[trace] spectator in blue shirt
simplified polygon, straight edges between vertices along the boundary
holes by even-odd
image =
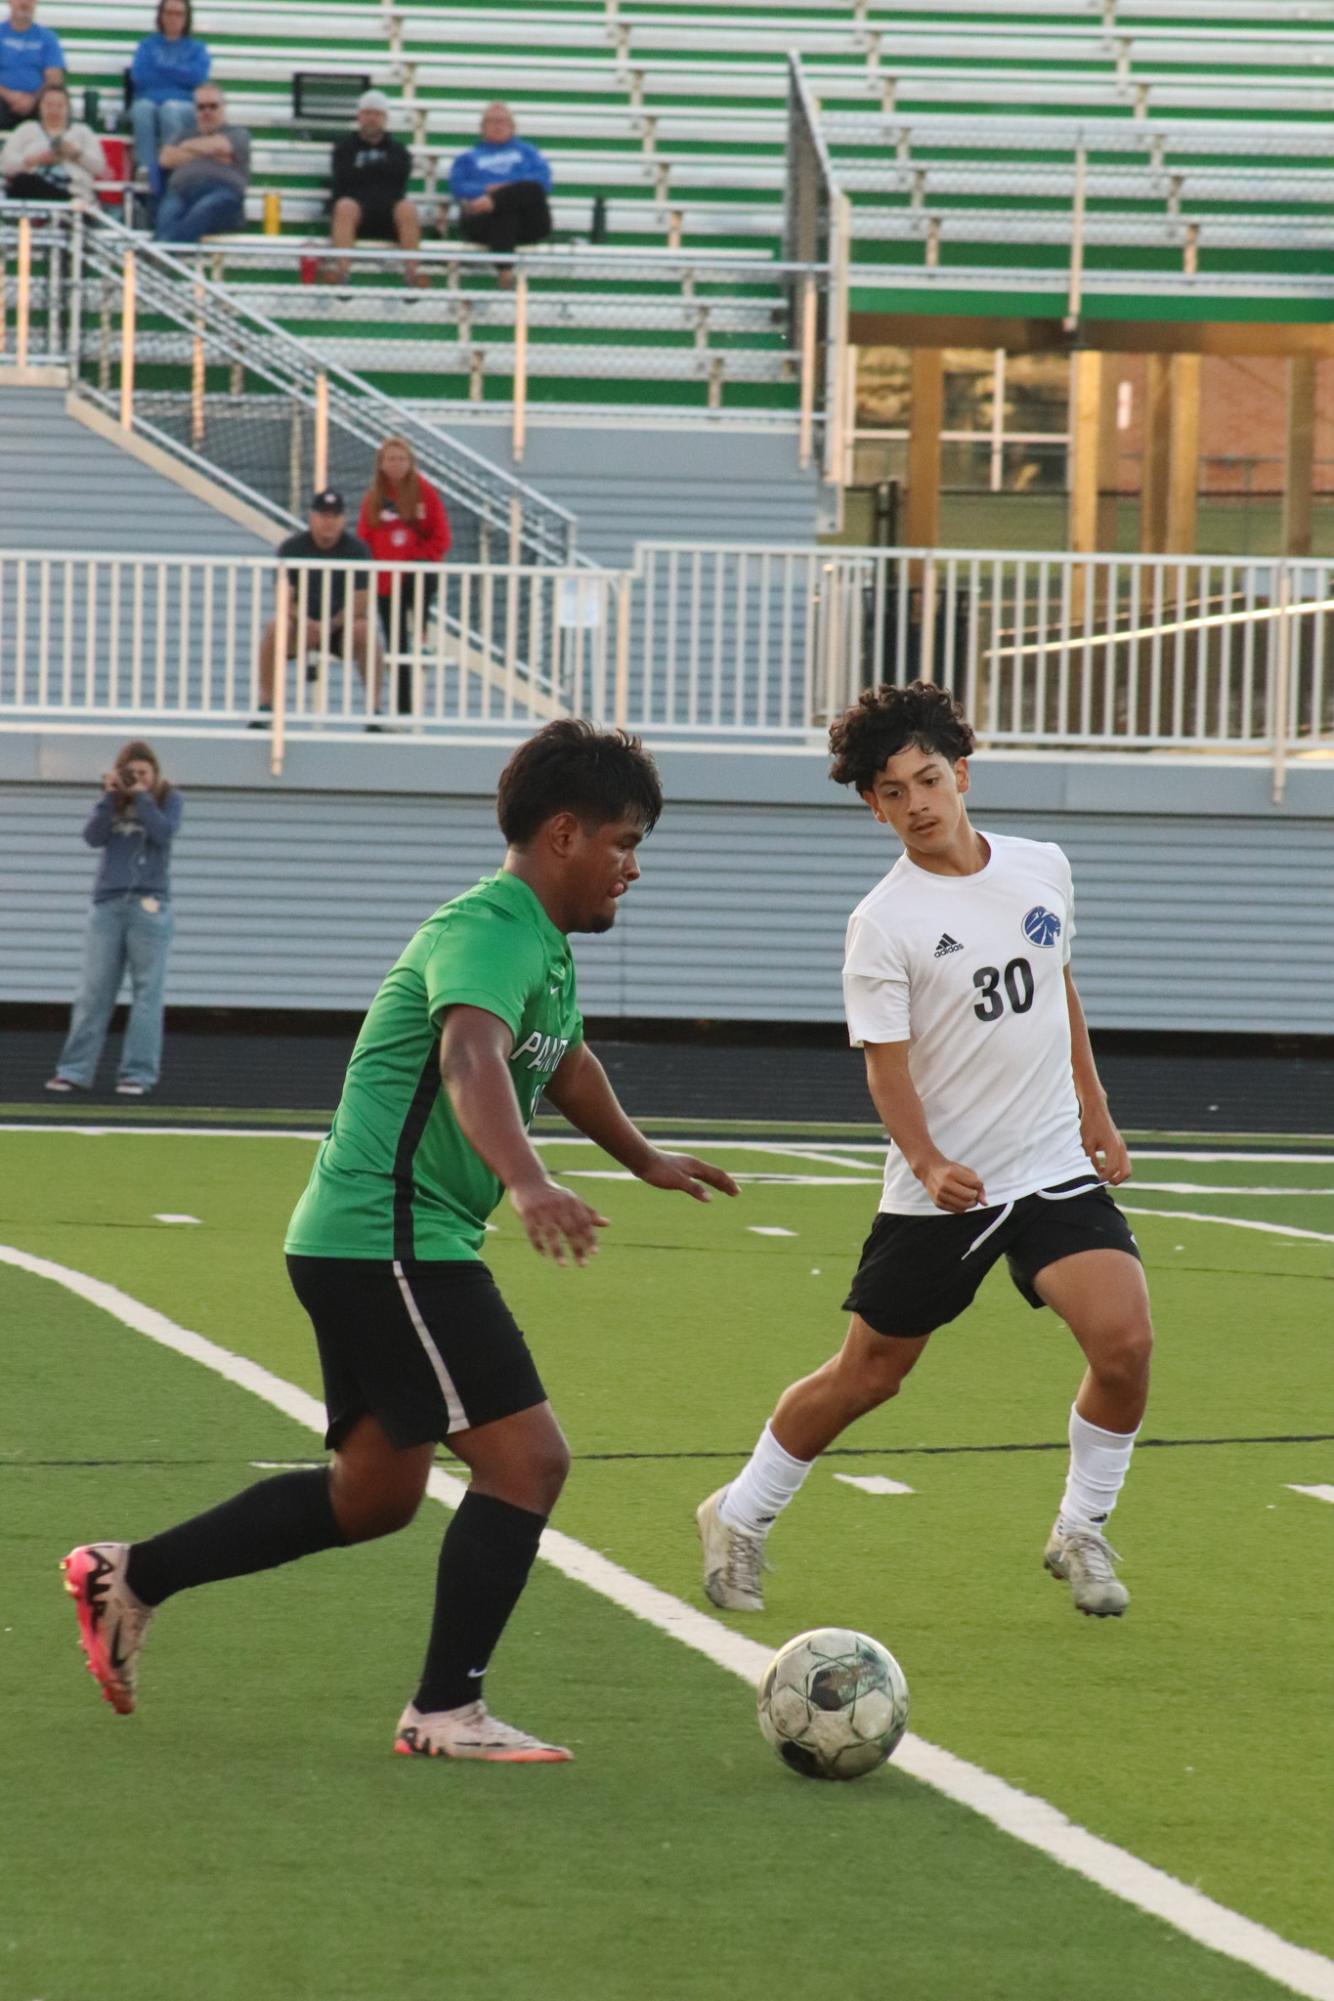
[[[0,130],[11,130],[34,115],[38,95],[47,83],[64,83],[65,59],[61,46],[53,31],[35,24],[36,0],[11,0],[8,21],[0,31]]]
[[[481,142],[456,157],[450,170],[450,188],[461,214],[460,228],[465,238],[508,256],[519,246],[540,242],[551,234],[552,222],[547,198],[553,181],[550,165],[536,147],[516,136],[515,121],[507,104],[496,102],[486,108],[481,123]],[[513,266],[505,265],[498,270],[498,282],[507,288],[514,284]]]
[[[128,969],[133,1001],[120,1059],[117,1093],[142,1097],[157,1083],[160,1068],[166,971],[173,926],[169,872],[170,845],[182,822],[182,797],[163,777],[155,754],[147,743],[135,740],[122,747],[84,830],[84,841],[101,854],[86,927],[83,968],[68,1035],[47,1090],[59,1094],[92,1086],[111,1015]]]
[[[177,141],[194,126],[193,92],[210,76],[211,58],[206,46],[192,36],[192,0],[160,0],[156,16],[156,31],[138,43],[130,69],[132,92],[131,115],[137,164],[146,174],[152,210],[161,198],[166,179],[158,157],[162,148]]]

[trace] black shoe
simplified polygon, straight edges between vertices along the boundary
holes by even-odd
[[[251,730],[269,730],[272,726],[272,713],[270,709],[261,707],[259,713],[248,722],[247,728]]]

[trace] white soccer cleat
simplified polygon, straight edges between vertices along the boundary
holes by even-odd
[[[705,1500],[696,1511],[697,1526],[703,1548],[703,1572],[705,1596],[720,1610],[763,1611],[762,1576],[764,1565],[764,1538],[748,1534],[723,1521],[718,1506],[726,1488],[721,1488]]]
[[[61,1562],[66,1591],[75,1601],[79,1627],[79,1643],[85,1653],[89,1672],[99,1681],[104,1697],[120,1715],[128,1715],[135,1709],[139,1653],[156,1608],[143,1605],[125,1581],[130,1544],[109,1542],[76,1547]]]
[[[1079,1527],[1063,1533],[1054,1525],[1044,1553],[1044,1566],[1054,1576],[1070,1583],[1075,1608],[1084,1614],[1098,1617],[1121,1616],[1129,1601],[1129,1593],[1116,1576],[1114,1564],[1121,1559],[1104,1537],[1093,1527]]]
[[[570,1762],[574,1754],[567,1748],[549,1744],[491,1716],[484,1702],[478,1701],[457,1709],[423,1714],[411,1702],[404,1711],[397,1728],[394,1750],[399,1754],[499,1762]]]

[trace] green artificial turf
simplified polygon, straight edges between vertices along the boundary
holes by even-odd
[[[442,1512],[430,1501],[404,1536],[187,1597],[165,1609],[145,1657],[142,1712],[117,1720],[81,1671],[55,1561],[74,1540],[150,1532],[257,1478],[250,1461],[315,1456],[312,1433],[50,1283],[0,1264],[8,1391],[0,1421],[6,1710],[0,1874],[0,2001],[232,2001],[423,2001],[444,1991],[500,2001],[759,1996],[1111,2001],[1168,1993],[1224,2001],[1279,1992],[989,1828],[893,1769],[847,1789],[797,1781],[763,1747],[741,1681],[540,1565],[489,1684],[498,1711],[573,1744],[574,1767],[498,1770],[408,1763],[388,1749],[420,1658]],[[833,1619],[876,1632],[906,1665],[919,1733],[1059,1806],[1082,1824],[1296,1941],[1334,1953],[1324,1837],[1332,1740],[1328,1565],[1334,1510],[1289,1489],[1334,1480],[1330,1442],[1239,1443],[1332,1431],[1329,1309],[1334,1243],[1137,1215],[1161,1340],[1145,1440],[1113,1528],[1134,1602],[1124,1622],[1080,1621],[1038,1561],[1063,1478],[1065,1413],[1079,1370],[1069,1338],[993,1273],[973,1314],[939,1337],[902,1396],[843,1440],[775,1531],[765,1614],[728,1622],[766,1644]],[[535,1258],[503,1208],[489,1258],[529,1337],[577,1457],[556,1525],[662,1588],[701,1607],[692,1508],[738,1466],[782,1384],[821,1361],[842,1335],[841,1295],[877,1191],[765,1181],[706,1208],[620,1181],[574,1180],[613,1220],[589,1270],[559,1272]],[[312,1158],[308,1140],[46,1130],[0,1134],[0,1242],[94,1275],[317,1394],[314,1347],[282,1271],[281,1229]],[[1227,1188],[1334,1189],[1334,1161],[1145,1161],[1126,1201],[1334,1232],[1334,1194],[1228,1195]],[[718,1156],[744,1173],[823,1175],[811,1161],[724,1148]],[[871,1497],[833,1477],[878,1470],[912,1486],[911,1496]],[[589,1147],[551,1146],[561,1172],[606,1166]],[[873,1185],[875,1150],[827,1170]],[[199,1216],[198,1227],[156,1223],[159,1211]]]

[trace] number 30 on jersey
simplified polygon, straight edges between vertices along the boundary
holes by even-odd
[[[1016,1014],[1026,1013],[1032,1007],[1035,991],[1033,974],[1029,961],[1021,957],[1010,961],[1002,971],[994,967],[980,967],[973,974],[973,984],[980,994],[973,1010],[977,1018],[985,1023],[995,1021],[1005,1014],[1007,999],[1010,1011]]]

